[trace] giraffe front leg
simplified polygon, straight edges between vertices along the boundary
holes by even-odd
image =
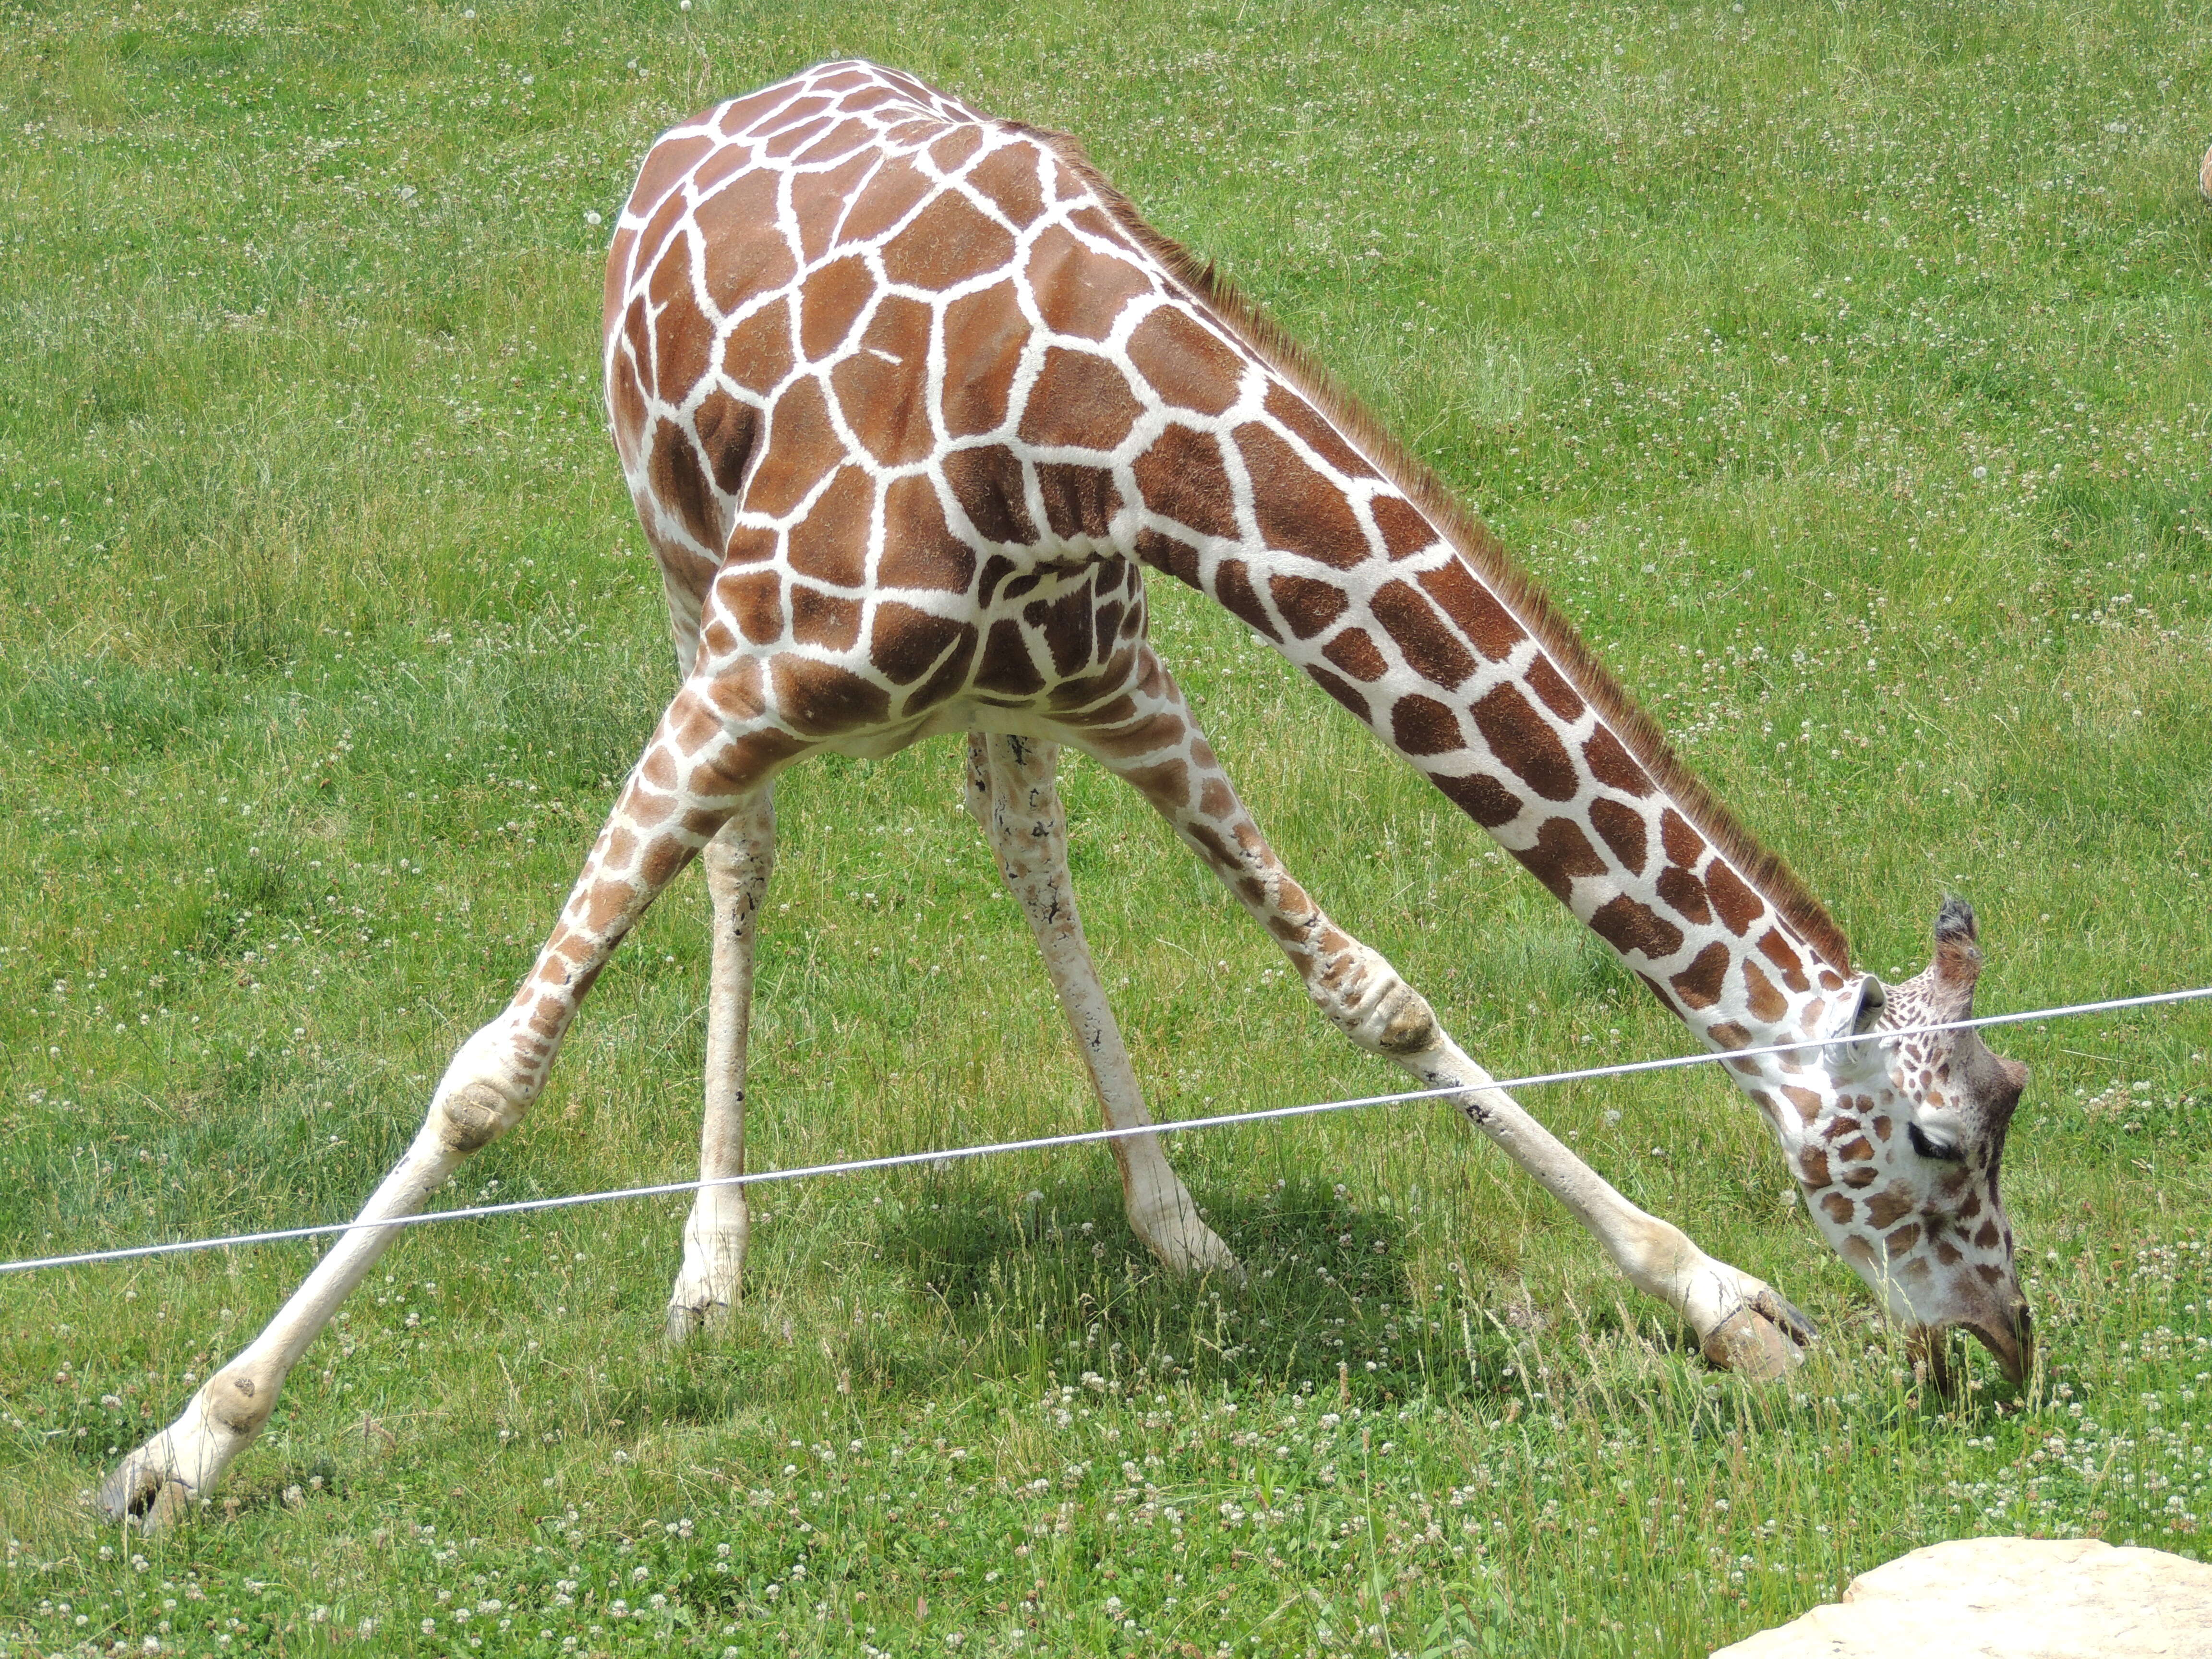
[[[1758,1381],[1781,1376],[1801,1361],[1800,1349],[1817,1334],[1808,1317],[1764,1281],[1704,1252],[1679,1228],[1638,1208],[1600,1176],[1503,1091],[1429,1016],[1433,1040],[1418,1051],[1394,1056],[1427,1086],[1464,1088],[1454,1103],[1468,1120],[1575,1214],[1633,1285],[1671,1307],[1696,1334],[1703,1355],[1713,1364]],[[1375,967],[1425,1012],[1428,1006],[1370,951]]]
[[[1574,1213],[1634,1285],[1672,1307],[1690,1326],[1709,1360],[1751,1376],[1772,1376],[1788,1369],[1814,1331],[1805,1316],[1762,1282],[1707,1255],[1678,1229],[1633,1206],[1512,1100],[1443,1031],[1429,1004],[1381,955],[1335,926],[1283,866],[1236,793],[1170,675],[1154,660],[1139,670],[1134,712],[1082,734],[1086,749],[1137,787],[1279,944],[1321,1011],[1357,1046],[1406,1068],[1425,1087],[1464,1090],[1455,1102],[1465,1116]]]
[[[1084,937],[1067,866],[1065,817],[1054,782],[1058,744],[1030,738],[978,734],[970,737],[967,804],[983,828],[1010,891],[1024,910],[1109,1127],[1134,1127],[1152,1121]],[[1134,1233],[1163,1264],[1178,1273],[1220,1273],[1241,1279],[1243,1271],[1228,1246],[1205,1224],[1154,1135],[1133,1135],[1109,1143],[1121,1173],[1127,1217]]]
[[[772,874],[775,821],[770,793],[766,788],[732,819],[702,854],[714,912],[701,1160],[702,1181],[742,1174],[747,1044],[759,915]],[[735,1185],[702,1188],[696,1197],[683,1234],[684,1259],[667,1306],[666,1328],[670,1341],[681,1343],[699,1329],[725,1324],[739,1299],[750,1226],[744,1188]]]
[[[1767,1379],[1787,1372],[1815,1333],[1806,1316],[1763,1281],[1705,1253],[1681,1230],[1631,1203],[1517,1103],[1443,1029],[1428,1002],[1377,952],[1340,930],[1313,908],[1310,925],[1295,930],[1318,947],[1307,951],[1285,945],[1315,1002],[1356,1044],[1407,1069],[1426,1087],[1464,1090],[1453,1102],[1468,1121],[1576,1214],[1632,1285],[1669,1306],[1690,1326],[1709,1362],[1753,1379]],[[1298,892],[1278,866],[1272,893]]]
[[[209,1496],[228,1468],[264,1427],[289,1371],[398,1231],[377,1224],[415,1213],[464,1159],[516,1125],[541,1091],[562,1036],[589,987],[645,908],[793,746],[726,720],[690,687],[673,702],[597,842],[552,934],[507,1010],[462,1044],[438,1086],[421,1130],[357,1218],[251,1346],[213,1376],[171,1425],[128,1455],[100,1488],[95,1501],[109,1518],[153,1527],[175,1518]]]

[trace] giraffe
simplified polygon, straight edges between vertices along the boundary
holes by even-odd
[[[1069,744],[1134,787],[1277,943],[1320,1011],[1354,1043],[1435,1089],[1581,1221],[1632,1284],[1677,1312],[1715,1364],[1772,1376],[1813,1333],[1784,1297],[1631,1203],[1494,1084],[1386,959],[1333,921],[1276,857],[1146,634],[1145,572],[1161,571],[1212,598],[1304,672],[1512,854],[1713,1051],[1818,1040],[1824,1047],[1723,1062],[1770,1127],[1818,1228],[1942,1370],[1945,1328],[1966,1327],[2017,1380],[2033,1341],[1997,1179],[2006,1127],[2027,1074],[1966,1033],[1884,1039],[1891,1030],[1967,1012],[1982,960],[1972,910],[1946,902],[1929,968],[1896,988],[1852,968],[1842,931],[1790,872],[1733,820],[1475,519],[1214,271],[1151,228],[1066,137],[988,117],[891,69],[840,61],[708,109],[652,147],[612,238],[604,293],[605,386],[616,448],[666,594],[682,679],[512,1003],[459,1048],[408,1151],[270,1325],[109,1477],[100,1504],[151,1525],[201,1501],[267,1419],[288,1370],[410,1214],[469,1156],[521,1121],[586,990],[654,896],[697,856],[714,915],[701,1175],[740,1172],[753,952],[774,859],[773,779],[807,755],[882,756],[935,733],[967,738],[966,799],[1035,935],[1108,1123],[1139,1130],[1152,1120],[1085,942],[1068,874],[1056,757]],[[1234,1277],[1240,1269],[1149,1135],[1115,1142],[1132,1230],[1171,1269]],[[736,1305],[749,1227],[743,1188],[702,1188],[686,1221],[666,1329],[679,1341]]]

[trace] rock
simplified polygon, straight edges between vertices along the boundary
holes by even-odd
[[[2096,1540],[2045,1540],[1995,1537],[1948,1541],[1917,1550],[1856,1577],[1838,1604],[1823,1604],[1791,1622],[1717,1651],[1711,1659],[2212,1659],[2212,1565],[2153,1549],[2114,1547]]]

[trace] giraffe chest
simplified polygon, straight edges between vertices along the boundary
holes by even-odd
[[[776,559],[726,565],[715,580],[704,608],[697,671],[738,698],[765,708],[800,734],[840,753],[878,757],[939,732],[980,730],[1041,734],[1122,694],[1136,672],[1147,623],[1140,567],[1115,555],[1040,555],[1032,558],[988,556],[964,589],[871,588],[849,594],[821,585]]]

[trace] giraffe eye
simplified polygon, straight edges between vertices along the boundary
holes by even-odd
[[[1907,1129],[1909,1140],[1915,1152],[1921,1157],[1933,1161],[1951,1162],[1960,1161],[1962,1155],[1956,1143],[1932,1139],[1917,1124],[1909,1124]]]

